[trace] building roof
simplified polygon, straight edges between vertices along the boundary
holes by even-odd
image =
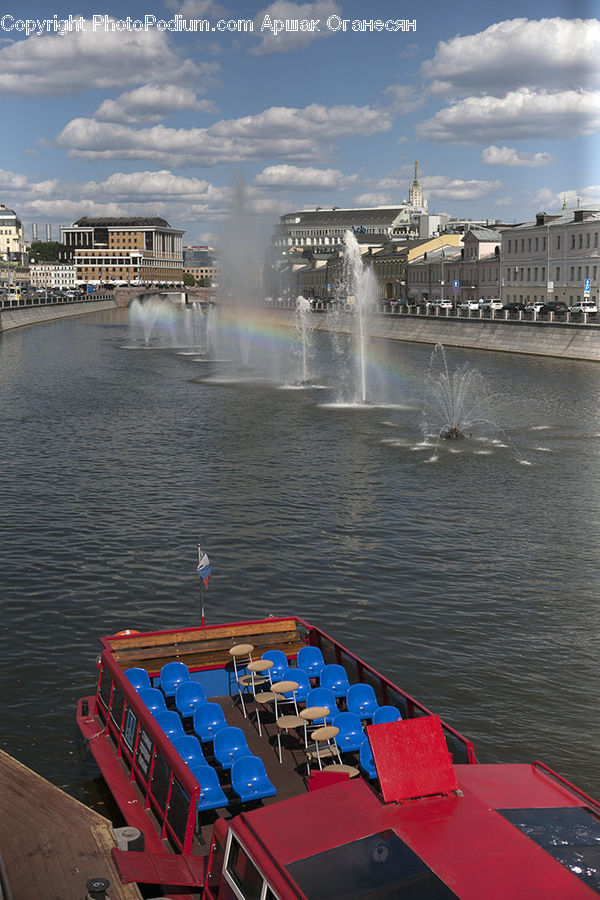
[[[285,227],[291,225],[303,225],[307,226],[316,225],[325,220],[332,225],[342,225],[351,223],[358,226],[378,223],[384,221],[392,223],[405,207],[402,205],[391,207],[355,208],[345,209],[326,209],[299,211],[294,213],[288,213],[280,217],[280,225]],[[296,220],[292,222],[292,216]],[[285,221],[288,217],[291,221]]]
[[[500,242],[501,236],[499,232],[488,228],[477,227],[475,228],[471,228],[465,235],[465,240],[468,235],[472,235],[476,240],[484,242]]]
[[[147,226],[171,228],[169,224],[165,219],[159,217],[113,217],[91,218],[84,216],[75,222],[73,226],[86,227],[111,227],[115,228],[122,227],[149,227]]]

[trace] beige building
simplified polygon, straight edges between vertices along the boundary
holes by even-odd
[[[109,283],[120,284],[181,285],[183,281],[182,230],[171,228],[165,220],[159,217],[147,218],[94,218],[82,217],[72,227],[61,227],[61,241],[73,252],[73,261],[76,267],[76,285]]]
[[[539,212],[535,221],[518,226],[502,234],[501,263],[501,298],[505,303],[556,300],[565,302],[569,307],[583,299],[587,280],[589,280],[589,295],[592,300],[599,301],[600,249],[599,245],[600,225],[600,210],[572,209],[551,215]]]
[[[23,226],[21,221],[13,210],[9,209],[0,203],[0,259],[10,262],[22,263],[25,246]]]

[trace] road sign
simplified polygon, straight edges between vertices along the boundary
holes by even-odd
[[[554,282],[552,281],[548,281],[547,286],[547,290],[550,294],[551,293],[554,291]]]
[[[589,292],[590,292],[591,288],[591,280],[587,277],[584,281],[584,291]]]
[[[457,292],[459,288],[459,282],[458,280],[454,280],[453,283],[453,288],[454,292]]]

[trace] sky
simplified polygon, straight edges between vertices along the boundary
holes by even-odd
[[[0,201],[19,214],[29,241],[33,222],[43,238],[47,222],[58,240],[58,225],[69,225],[82,216],[164,216],[172,227],[185,229],[184,245],[217,244],[239,202],[241,182],[246,212],[269,228],[283,213],[312,208],[394,205],[407,198],[417,159],[419,179],[431,212],[514,223],[533,220],[537,211],[558,211],[563,203],[600,208],[600,21],[593,17],[594,4],[579,1],[444,3],[408,0],[318,0],[313,3],[194,0],[137,0],[74,5],[8,1],[0,6],[0,107],[2,114]]]

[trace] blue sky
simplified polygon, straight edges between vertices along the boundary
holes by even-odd
[[[120,3],[109,1],[100,6],[26,3],[0,7],[0,101],[3,127],[0,160],[0,201],[20,214],[30,239],[32,222],[57,228],[85,215],[163,215],[173,226],[186,229],[185,244],[214,243],[230,215],[234,185],[240,174],[246,187],[247,209],[269,227],[283,212],[313,207],[395,204],[407,197],[415,159],[431,211],[520,223],[566,203],[600,207],[599,145],[600,113],[600,22],[591,16],[592,4],[580,2],[442,4],[324,0],[311,3],[178,0]],[[159,22],[187,22],[208,20],[210,32],[164,30]],[[253,31],[219,30],[219,23],[251,19]],[[54,22],[71,15],[79,28],[56,34]],[[275,36],[273,22],[297,22],[298,31],[286,26]],[[39,21],[39,34],[26,35],[26,20]],[[370,30],[370,20],[383,22],[382,30]]]

